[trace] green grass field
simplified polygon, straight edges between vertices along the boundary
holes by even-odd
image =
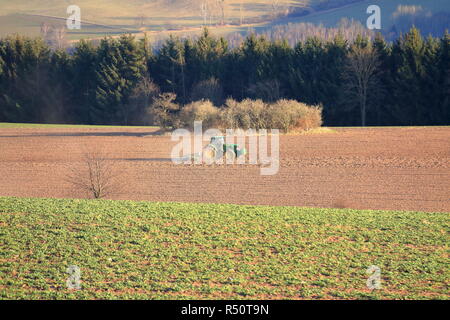
[[[183,299],[187,298],[210,299],[302,299],[306,298],[355,299],[449,299],[448,282],[450,277],[448,265],[449,213],[367,211],[309,208],[138,202],[126,201],[0,198],[0,298],[5,299]],[[373,264],[381,268],[382,289],[371,291],[366,286],[367,268]],[[66,290],[67,269],[72,264],[81,269],[81,290]]]

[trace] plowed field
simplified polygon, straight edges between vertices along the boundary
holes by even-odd
[[[174,165],[169,158],[174,145],[169,136],[156,135],[153,128],[75,128],[54,127],[50,128],[0,128],[0,196],[68,198],[86,198],[87,194],[67,181],[69,173],[84,165],[83,158],[85,151],[97,148],[102,149],[120,172],[123,185],[120,192],[109,198],[118,199],[164,201],[251,204],[285,206],[334,207],[342,208],[429,211],[441,211],[450,212],[450,127],[422,128],[364,128],[332,129],[335,132],[300,135],[281,135],[280,140],[280,169],[277,175],[261,177],[258,165]]]

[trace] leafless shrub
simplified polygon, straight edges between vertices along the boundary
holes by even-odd
[[[123,120],[126,125],[147,125],[154,124],[153,114],[148,111],[155,99],[159,97],[160,91],[159,87],[148,77],[143,77],[135,87],[132,92],[128,104],[123,107],[122,114]]]
[[[164,120],[160,125],[170,123],[173,128],[192,128],[194,121],[203,121],[203,128],[242,129],[254,129],[258,130],[263,129],[280,129],[286,133],[295,129],[308,130],[322,126],[322,108],[318,106],[310,106],[295,100],[290,100],[282,99],[272,103],[266,103],[261,100],[246,99],[240,102],[233,99],[227,99],[223,107],[217,108],[208,100],[202,100],[190,103],[179,110],[176,104],[177,112],[171,113],[163,110],[173,109],[171,100],[173,97],[169,96],[159,102],[158,101],[159,119]]]
[[[66,177],[68,182],[78,189],[83,191],[94,198],[99,199],[119,193],[122,189],[123,186],[120,177],[120,172],[113,161],[106,156],[106,154],[100,151],[92,151],[84,153],[81,169],[80,167],[72,168],[69,175]]]
[[[260,129],[267,128],[266,118],[267,116],[266,104],[262,100],[258,100],[246,99],[240,102],[238,102],[232,99],[228,99],[225,104],[226,108],[224,110],[222,114],[222,120],[223,124],[226,128],[241,129]]]
[[[217,127],[220,119],[219,109],[214,106],[210,101],[206,100],[199,101],[193,102],[187,105],[181,110],[180,115],[181,126],[188,128],[193,128],[194,121],[202,121],[203,128],[212,128]]]
[[[282,99],[268,106],[268,124],[270,128],[276,128],[280,129],[286,133],[292,130],[297,129],[307,130],[319,127],[322,123],[321,114],[322,110],[320,107],[310,106],[307,105],[294,100]]]
[[[163,93],[159,95],[159,97],[155,98],[152,104],[149,109],[149,111],[155,122],[158,125],[163,129],[172,128],[176,128],[180,126],[178,117],[178,113],[181,107],[175,102],[176,94],[172,93]]]
[[[307,131],[316,128],[320,127],[323,123],[322,116],[322,108],[320,107],[310,107],[305,111],[304,115],[301,116],[296,125],[295,128]]]

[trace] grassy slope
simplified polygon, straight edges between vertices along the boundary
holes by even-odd
[[[119,0],[81,0],[75,1],[45,0],[17,0],[13,2],[9,0],[0,0],[0,23],[2,27],[0,35],[15,32],[38,35],[40,24],[45,21],[52,24],[58,23],[55,19],[31,17],[17,14],[35,14],[62,17],[67,17],[66,10],[69,4],[76,4],[81,8],[82,20],[138,30],[137,18],[143,14],[147,17],[146,26],[146,31],[154,31],[181,26],[188,27],[198,27],[202,25],[202,16],[200,8],[201,0],[176,0],[169,4],[165,1],[135,0],[131,1]],[[271,0],[227,0],[225,10],[226,18],[235,20],[240,18],[239,3],[243,3],[245,12],[243,17],[256,17],[270,13],[271,7]],[[109,32],[102,28],[83,25],[79,33],[69,32],[73,37],[82,37],[85,32],[89,36],[97,35],[102,35]],[[218,7],[210,7],[214,15],[213,22],[217,22],[217,17],[220,13]],[[294,3],[294,0],[281,0],[282,4]],[[310,0],[314,2],[319,0]]]
[[[115,27],[117,29],[113,29],[87,24],[82,24],[82,30],[68,31],[68,38],[72,40],[84,38],[95,38],[127,32],[133,32],[148,31],[150,39],[157,36],[152,33],[183,28],[187,29],[172,33],[199,33],[191,28],[199,28],[203,22],[200,5],[204,0],[174,0],[169,3],[164,0],[83,0],[71,1],[49,0],[0,0],[0,37],[13,33],[19,33],[32,36],[40,36],[40,25],[44,22],[55,25],[64,25],[65,21],[47,17],[30,16],[25,14],[33,14],[62,17],[67,17],[66,9],[69,4],[75,4],[80,7],[83,21],[99,23]],[[243,19],[252,18],[270,15],[272,0],[227,0],[225,8],[226,21],[238,22],[241,16],[240,6],[241,2],[243,6]],[[315,4],[323,0],[280,0],[280,8],[286,6],[307,6]],[[220,35],[230,32],[245,31],[248,27],[228,27],[213,27],[213,32]],[[212,24],[217,24],[220,14],[220,9],[215,5],[209,9],[213,14]],[[143,14],[147,17],[144,28],[139,28],[137,18]],[[209,4],[215,4],[215,0],[209,0]]]
[[[117,0],[79,0],[75,2],[55,0],[19,0],[15,1],[5,0],[0,0],[0,36],[16,32],[37,37],[40,33],[40,25],[44,22],[61,26],[66,21],[50,18],[30,16],[23,14],[35,14],[66,17],[66,9],[69,4],[76,3],[82,10],[82,19],[91,22],[99,23],[115,27],[116,28],[107,28],[95,25],[83,24],[82,30],[73,30],[68,32],[68,39],[95,38],[129,32],[149,31],[150,38],[157,37],[156,32],[182,27],[187,28],[174,33],[196,33],[200,31],[191,29],[200,27],[202,23],[200,5],[201,1],[177,0],[169,5],[166,1],[135,0],[131,1]],[[346,17],[358,20],[365,24],[367,17],[366,10],[369,4],[378,4],[382,10],[382,20],[383,28],[388,29],[392,25],[391,16],[399,4],[418,5],[433,12],[445,10],[450,10],[450,2],[446,0],[430,0],[425,2],[421,0],[367,0],[362,3],[358,3],[344,7],[299,18],[290,18],[262,25],[253,25],[257,30],[271,27],[275,24],[303,22],[322,23],[327,26],[334,26],[341,18]],[[244,18],[258,17],[270,14],[271,8],[271,0],[228,0],[225,11],[227,20],[238,21],[240,16],[239,5],[243,1]],[[242,27],[234,26],[213,28],[213,32],[219,35],[235,31],[245,32],[249,26]],[[140,30],[137,19],[142,13],[147,17],[146,26]],[[289,0],[281,0],[280,5],[294,5],[299,1]],[[322,0],[308,0],[310,6]],[[212,20],[217,22],[217,17]]]
[[[365,211],[307,208],[111,201],[0,198],[0,297],[13,299],[30,298],[149,298],[153,299],[168,298],[271,298],[275,299],[320,298],[434,298],[449,299],[448,286],[449,272],[448,267],[449,219],[447,213]],[[66,269],[71,264],[81,268],[82,290],[72,291],[65,290]],[[366,269],[371,265],[380,266],[382,276],[382,289],[371,292],[366,287]]]

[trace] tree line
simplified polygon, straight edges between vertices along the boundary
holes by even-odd
[[[331,126],[378,125],[450,125],[450,37],[448,31],[441,37],[422,37],[418,29],[413,28],[392,42],[387,42],[380,33],[372,39],[360,35],[350,42],[338,33],[331,40],[312,36],[291,46],[286,40],[269,41],[263,36],[249,35],[238,48],[230,48],[226,39],[211,36],[207,29],[196,39],[180,39],[171,35],[158,49],[153,48],[146,38],[138,40],[128,34],[116,39],[106,38],[96,45],[89,41],[80,41],[70,50],[52,50],[41,38],[31,38],[15,35],[0,39],[0,122],[67,123],[133,125],[152,124],[153,120],[149,111],[155,100],[170,92],[175,102],[182,106],[201,99],[209,100],[216,106],[223,106],[228,98],[240,101],[250,98],[270,103],[283,99],[297,100],[308,105],[322,105],[324,125]]]

